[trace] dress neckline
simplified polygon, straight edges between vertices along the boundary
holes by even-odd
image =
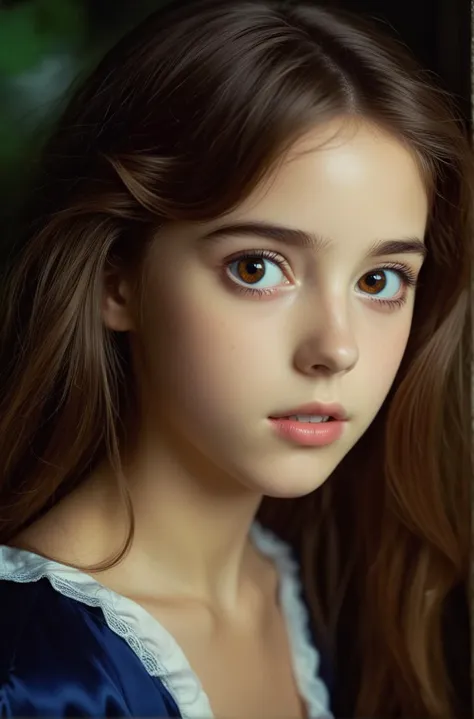
[[[82,571],[48,559],[27,550],[0,545],[0,580],[28,583],[46,578],[54,589],[64,596],[89,606],[99,607],[109,628],[128,643],[150,676],[158,677],[177,704],[183,719],[213,719],[212,707],[200,681],[176,640],[161,623],[138,603],[113,591]],[[267,529],[254,521],[250,531],[250,539],[259,552],[273,562],[279,577],[278,595],[288,634],[295,679],[309,719],[331,719],[328,690],[319,675],[320,656],[311,639],[308,611],[301,597],[302,589],[298,566],[288,545]]]

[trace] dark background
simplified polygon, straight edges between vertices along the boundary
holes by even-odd
[[[12,233],[25,186],[25,181],[36,152],[60,109],[72,80],[80,73],[85,73],[121,34],[167,0],[0,0],[0,213],[1,241],[5,244]],[[461,117],[468,128],[470,123],[471,74],[470,69],[470,4],[468,0],[412,0],[409,4],[397,0],[324,0],[325,5],[340,7],[383,19],[387,29],[408,45],[421,63],[435,74],[442,86],[456,97]]]

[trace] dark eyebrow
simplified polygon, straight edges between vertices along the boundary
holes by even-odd
[[[307,233],[301,230],[259,221],[255,222],[241,222],[219,227],[199,238],[204,241],[215,240],[236,235],[257,236],[294,246],[322,250],[332,244],[331,240],[312,233]],[[427,249],[424,243],[418,238],[409,237],[405,239],[381,240],[374,242],[366,257],[377,257],[383,255],[403,254],[408,253],[420,254],[424,259],[427,254]]]

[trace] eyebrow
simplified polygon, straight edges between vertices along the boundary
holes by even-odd
[[[238,235],[257,236],[294,246],[313,249],[320,251],[333,244],[332,240],[313,233],[308,233],[301,230],[259,221],[253,222],[239,222],[219,227],[204,235],[199,239],[207,242]],[[419,238],[413,237],[401,239],[378,240],[374,242],[367,253],[367,257],[377,257],[383,255],[406,254],[418,254],[425,258],[427,254],[427,247]]]

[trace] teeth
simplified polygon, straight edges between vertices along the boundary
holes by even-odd
[[[304,415],[294,415],[289,417],[290,421],[291,420],[302,422],[318,423],[319,422],[326,422],[331,418],[328,416]]]

